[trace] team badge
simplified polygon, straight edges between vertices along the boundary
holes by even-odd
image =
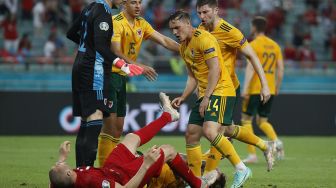
[[[111,108],[112,108],[113,104],[113,101],[108,101],[108,107]]]
[[[102,184],[102,188],[110,188],[110,182],[106,180],[103,180]]]
[[[99,28],[104,31],[107,31],[109,28],[109,24],[106,22],[102,22],[99,24]]]
[[[141,37],[142,35],[142,30],[140,29],[138,29],[137,32],[138,37]]]

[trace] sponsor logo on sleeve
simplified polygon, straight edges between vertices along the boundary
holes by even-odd
[[[239,44],[242,45],[246,42],[247,39],[244,37],[243,38],[240,42]]]
[[[203,52],[206,54],[208,54],[215,51],[215,48],[210,48],[206,50]]]
[[[102,22],[99,24],[99,28],[104,31],[107,31],[109,28],[109,24],[106,22]]]

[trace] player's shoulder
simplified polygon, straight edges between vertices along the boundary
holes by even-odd
[[[277,48],[280,49],[280,47],[278,43],[276,41],[269,37],[265,35],[266,36],[260,37],[259,41],[260,40],[261,41],[265,41],[263,42],[267,44],[265,45],[273,46],[273,48]]]
[[[272,43],[275,47],[280,49],[280,46],[276,41],[269,37],[267,37],[271,44]]]
[[[230,33],[234,33],[236,32],[241,33],[241,31],[239,29],[232,25],[230,23],[223,19],[220,19],[219,25],[219,29],[223,31],[223,32]]]
[[[113,21],[116,22],[121,22],[125,20],[125,18],[123,14],[122,13],[118,13],[120,14],[117,14],[113,16],[112,17]]]
[[[196,29],[196,30],[193,35],[194,37],[199,38],[212,37],[212,34],[207,31],[203,29]]]
[[[107,5],[100,1],[96,1],[94,2],[93,2],[89,5],[92,5],[92,10],[94,13],[95,14],[105,14],[110,16],[112,13],[112,9]]]

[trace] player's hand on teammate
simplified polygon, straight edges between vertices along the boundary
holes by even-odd
[[[199,112],[202,118],[203,116],[204,118],[205,111],[207,108],[209,104],[209,97],[205,96],[204,96],[200,104],[199,108]]]
[[[183,103],[185,99],[181,96],[182,97],[178,97],[174,99],[173,100],[171,103],[173,107],[178,108],[179,108],[182,103]]]
[[[147,168],[148,166],[148,168],[158,160],[160,156],[160,149],[155,145],[147,151],[144,155],[144,162],[146,166]]]
[[[139,66],[134,64],[130,64],[126,63],[123,59],[117,58],[113,61],[113,63],[114,65],[119,68],[129,76],[135,76],[143,74],[144,69],[143,68]]]
[[[268,87],[262,87],[262,90],[260,94],[261,100],[261,102],[262,100],[264,105],[268,100],[269,100],[271,96],[270,91]]]

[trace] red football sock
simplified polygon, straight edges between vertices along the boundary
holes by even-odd
[[[146,143],[152,139],[166,124],[170,123],[172,119],[170,114],[166,112],[163,112],[163,113],[160,117],[144,127],[133,133],[140,137],[140,146]]]
[[[185,161],[183,160],[179,154],[177,154],[175,158],[170,162],[168,163],[172,170],[175,172],[185,180],[191,187],[196,188],[200,188],[202,183],[200,178],[196,177],[191,170],[187,165]]]

